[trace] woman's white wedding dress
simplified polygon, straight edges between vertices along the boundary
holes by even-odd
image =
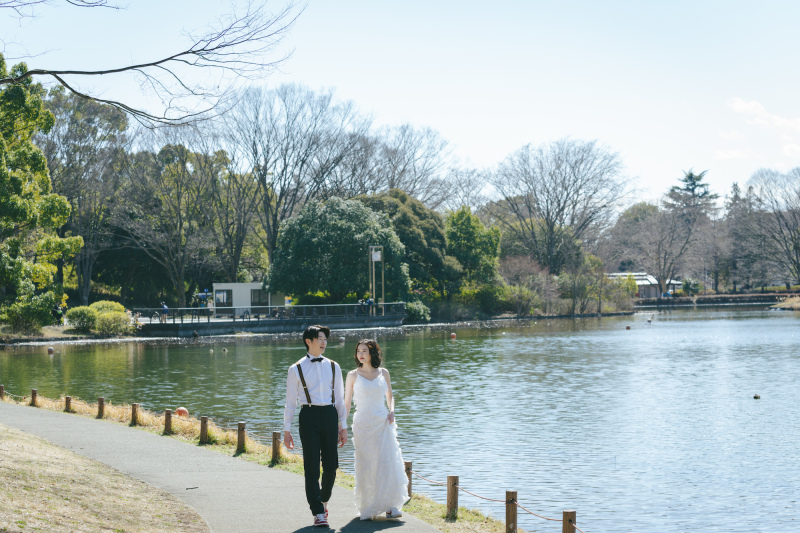
[[[353,396],[356,406],[352,426],[353,442],[355,450],[355,503],[361,519],[368,519],[387,512],[393,508],[400,509],[407,500],[407,478],[397,435],[396,423],[389,424],[387,419],[388,413],[385,400],[388,385],[381,371],[374,380],[369,380],[357,374],[353,389]]]

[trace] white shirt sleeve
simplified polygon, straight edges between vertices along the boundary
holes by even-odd
[[[298,387],[299,377],[294,365],[290,365],[288,372],[286,394],[286,402],[284,414],[284,431],[290,431],[297,405],[298,393]]]
[[[336,374],[334,382],[335,405],[339,418],[341,429],[347,429],[347,413],[345,409],[344,398],[344,387],[340,365],[337,363],[335,367]]]

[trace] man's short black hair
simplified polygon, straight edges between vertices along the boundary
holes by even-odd
[[[314,325],[307,327],[303,334],[303,341],[307,350],[309,345],[306,342],[306,340],[312,340],[317,339],[320,332],[324,333],[327,340],[330,336],[330,328],[325,326],[318,325]]]

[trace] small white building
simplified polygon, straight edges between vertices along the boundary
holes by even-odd
[[[264,290],[260,282],[255,282],[251,283],[213,283],[213,303],[216,314],[227,314],[224,309],[231,308],[231,314],[236,308],[236,315],[240,314],[254,307],[283,306],[285,303],[283,294],[273,293],[269,293]]]
[[[662,294],[658,282],[655,277],[646,273],[636,273],[626,272],[624,273],[615,273],[607,274],[608,277],[614,279],[632,277],[636,283],[637,287],[637,292],[636,296],[640,298],[659,298]],[[682,287],[682,282],[674,280],[669,280],[667,284],[667,290],[671,295]]]

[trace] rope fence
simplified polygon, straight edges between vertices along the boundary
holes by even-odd
[[[483,500],[506,504],[506,516],[505,529],[506,533],[514,533],[518,532],[517,521],[517,509],[547,521],[562,522],[562,533],[586,533],[576,525],[576,510],[564,510],[562,519],[551,518],[532,512],[519,503],[516,491],[506,491],[506,499],[504,500],[482,496],[467,490],[460,486],[458,476],[449,476],[446,483],[438,482],[427,478],[419,474],[412,469],[412,462],[405,462],[405,468],[408,479],[408,494],[411,498],[412,490],[412,475],[427,482],[435,485],[447,487],[447,506],[446,517],[453,520],[458,518],[458,492],[460,491]]]
[[[4,385],[0,385],[0,402],[7,396],[20,399],[20,403],[36,407],[61,408],[62,402],[64,412],[73,413],[92,414],[96,411],[96,418],[109,418],[132,425],[163,426],[163,435],[176,434],[176,429],[184,435],[189,434],[201,444],[211,443],[209,417],[201,416],[199,420],[199,431],[195,431],[197,419],[188,419],[183,415],[175,415],[171,409],[165,409],[163,416],[141,410],[139,403],[131,403],[129,411],[118,406],[109,412],[105,409],[113,406],[105,401],[105,397],[99,397],[95,405],[82,402],[73,406],[72,396],[65,396],[57,401],[39,397],[36,389],[31,389],[30,402],[26,402],[28,396],[15,395],[6,391]],[[562,533],[586,533],[576,525],[576,510],[565,510],[561,519],[551,518],[532,512],[519,503],[516,491],[506,491],[506,498],[502,500],[479,495],[469,491],[460,486],[458,476],[447,476],[447,482],[438,482],[423,476],[412,469],[412,461],[404,464],[408,482],[408,497],[412,497],[412,475],[434,485],[447,487],[446,518],[457,521],[458,515],[458,495],[459,491],[482,500],[505,504],[506,510],[505,533],[517,533],[517,509],[544,520],[562,523]],[[235,433],[236,454],[247,453],[247,439],[246,422],[239,422],[236,428],[212,425],[213,432],[225,431],[229,434]],[[273,431],[270,449],[272,464],[283,462],[284,458],[282,455],[283,431]],[[339,459],[345,463],[355,463],[354,459]],[[302,446],[295,446],[296,450],[302,451]],[[231,438],[225,442],[234,442]]]

